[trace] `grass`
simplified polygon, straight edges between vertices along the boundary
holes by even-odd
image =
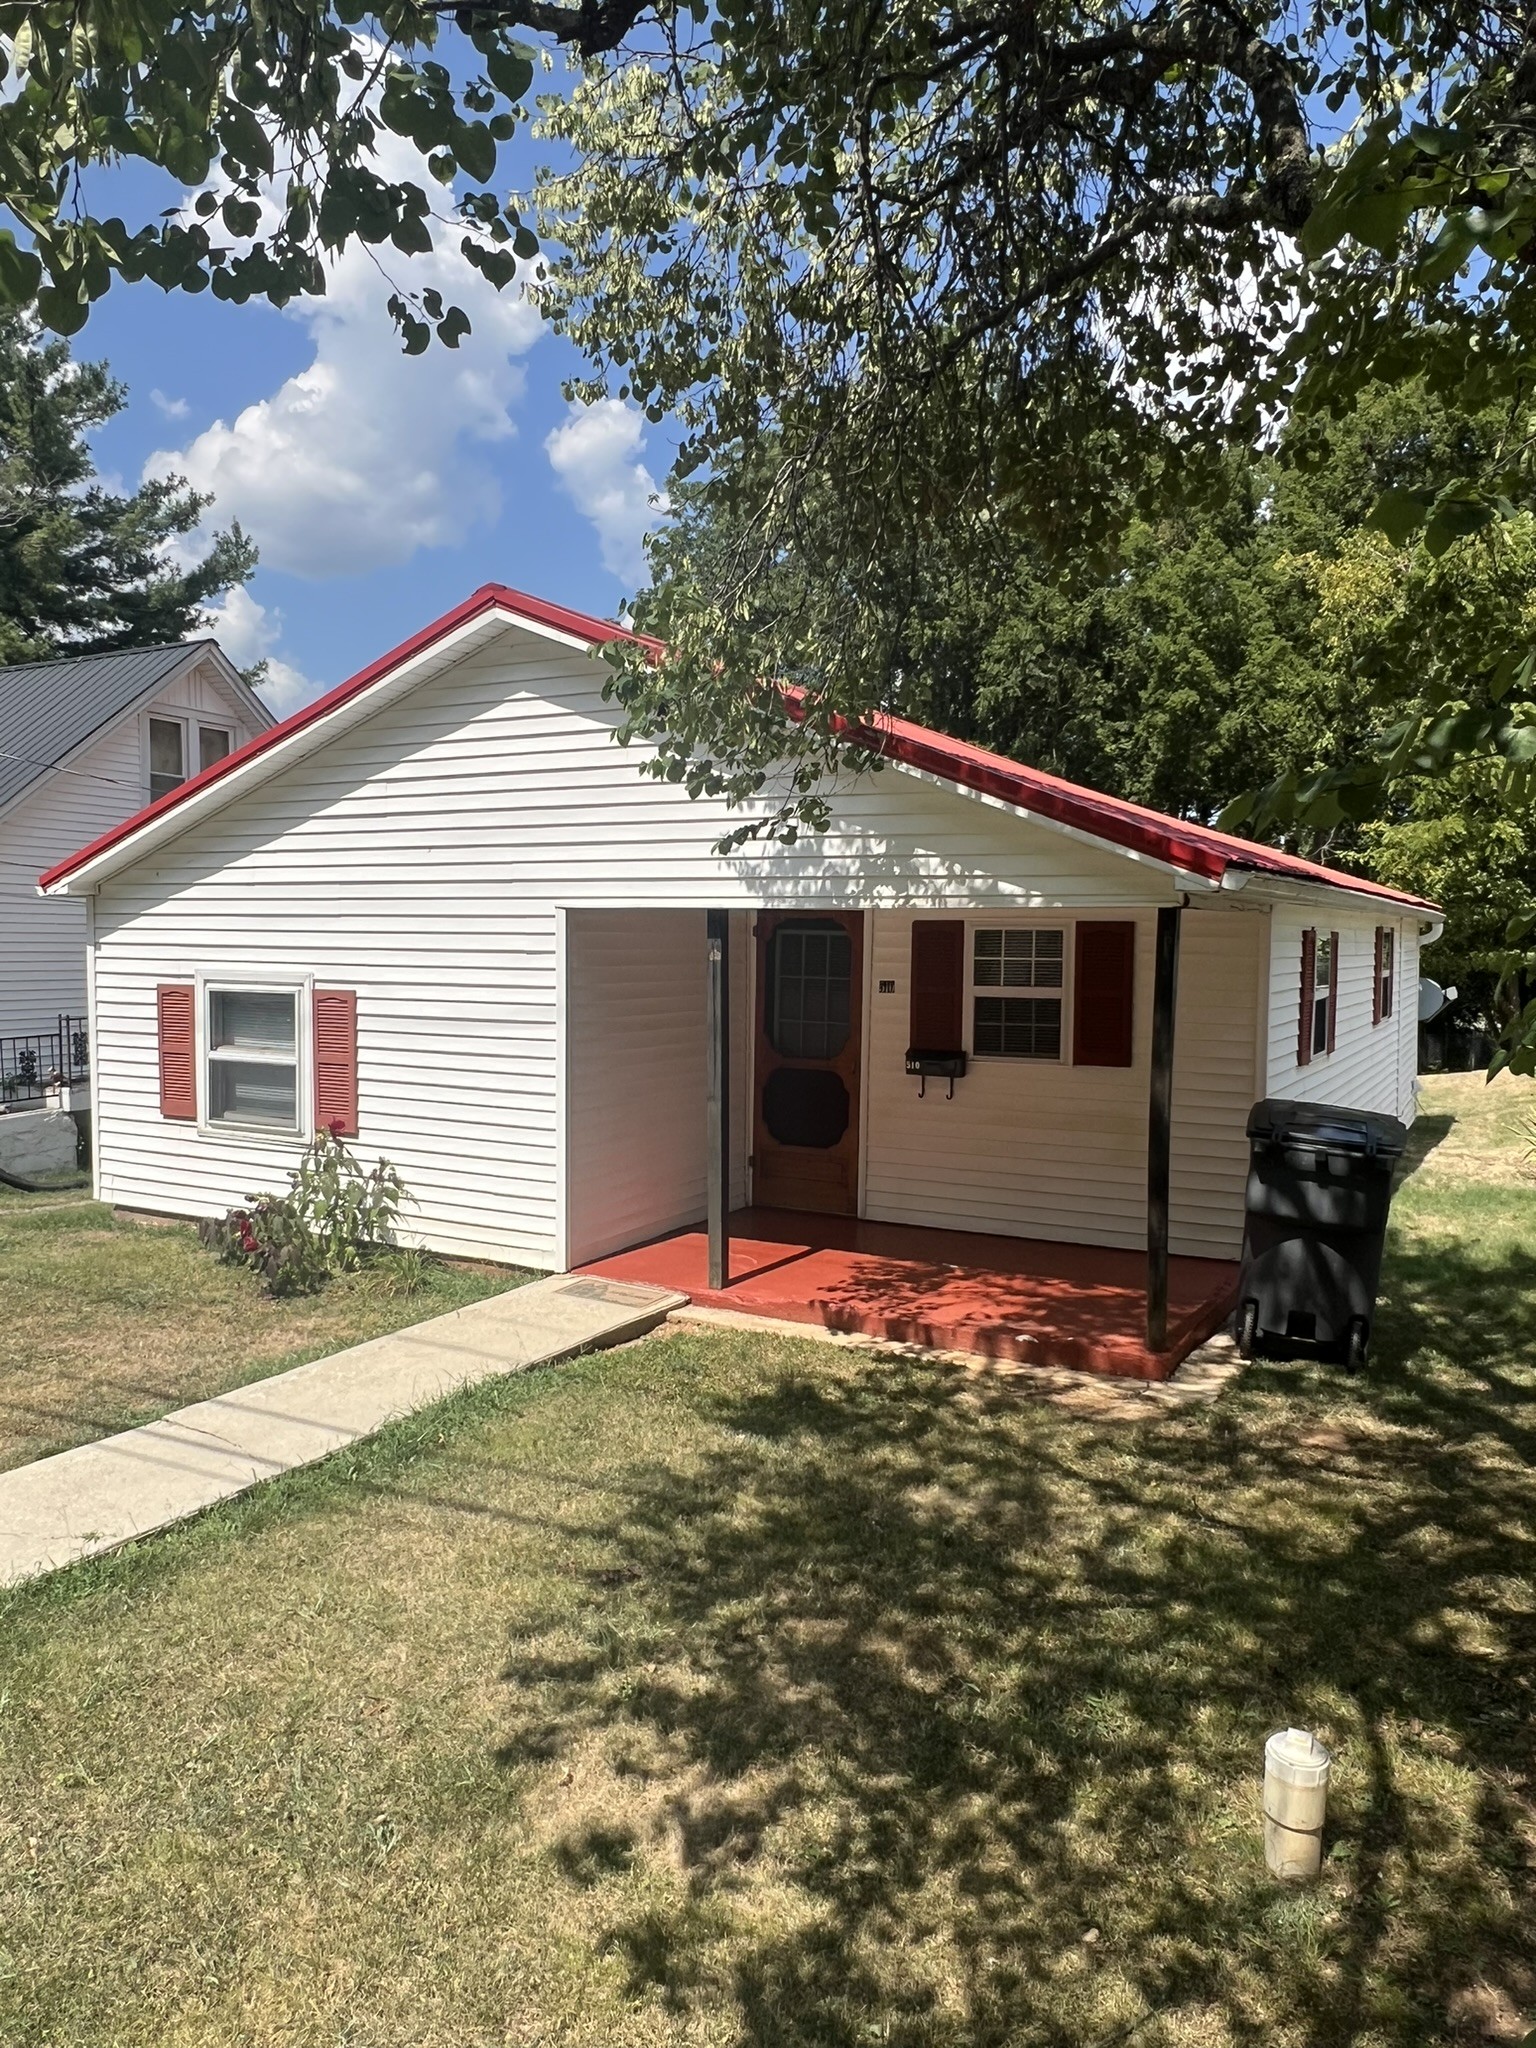
[[[1536,1815],[1531,1738],[1536,1641],[1536,1182],[1487,1187],[1452,1121],[1402,1192],[1373,1373],[1357,1382],[1309,1365],[1253,1368],[1215,1407],[1132,1426],[1084,1421],[964,1374],[747,1334],[677,1334],[478,1390],[163,1538],[16,1593],[0,1609],[0,2038],[11,2048],[452,2048],[774,2044],[774,2048],[1408,2048],[1514,2038],[1536,2002]],[[1317,1888],[1281,1891],[1262,1867],[1257,1787],[1264,1736],[1290,1720],[1316,1728],[1336,1751],[1327,1866]]]
[[[80,1194],[50,1190],[33,1196],[6,1189],[0,1205],[0,1329],[4,1330],[5,1369],[0,1375],[0,1470],[27,1462],[500,1290],[517,1277],[502,1267],[428,1264],[426,1286],[411,1295],[393,1288],[387,1269],[346,1277],[312,1297],[270,1300],[245,1270],[222,1266],[198,1244],[192,1227],[121,1219]]]

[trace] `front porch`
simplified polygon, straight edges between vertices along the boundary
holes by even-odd
[[[1167,1343],[1155,1351],[1147,1347],[1147,1258],[1131,1251],[752,1207],[730,1215],[728,1284],[710,1288],[708,1232],[690,1228],[589,1263],[580,1270],[608,1278],[665,1286],[688,1293],[697,1304],[946,1350],[959,1350],[1015,1362],[1161,1381],[1225,1321],[1236,1301],[1237,1265],[1220,1259],[1175,1256],[1169,1259]]]

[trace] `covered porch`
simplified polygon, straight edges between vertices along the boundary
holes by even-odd
[[[1166,1337],[1156,1350],[1147,1343],[1147,1257],[1133,1251],[752,1207],[730,1214],[725,1285],[710,1285],[708,1230],[687,1229],[595,1261],[581,1270],[607,1278],[661,1285],[685,1292],[699,1305],[1014,1362],[1150,1380],[1166,1380],[1191,1350],[1220,1328],[1236,1302],[1237,1265],[1225,1259],[1173,1256],[1169,1261]]]
[[[673,1286],[705,1307],[1041,1366],[1159,1382],[1222,1324],[1235,1304],[1247,1148],[1243,1123],[1254,1092],[1262,958],[1257,920],[1221,904],[1189,919],[1180,904],[1104,902],[1068,908],[574,912],[566,917],[565,1203],[562,1264],[570,1271]]]

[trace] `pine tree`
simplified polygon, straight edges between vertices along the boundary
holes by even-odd
[[[205,557],[184,567],[185,552],[173,546],[195,530],[209,501],[177,477],[151,480],[127,497],[98,484],[88,434],[122,410],[127,394],[104,363],[75,363],[64,340],[43,340],[27,317],[0,317],[0,663],[180,641],[207,627],[206,605],[251,576],[257,551],[237,525],[215,536]]]

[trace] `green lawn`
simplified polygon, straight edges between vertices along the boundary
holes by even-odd
[[[0,1604],[0,2039],[10,2048],[551,2048],[579,2043],[934,2048],[1406,2048],[1512,2039],[1536,2006],[1536,1658],[1536,1186],[1517,1164],[1491,1189],[1460,1126],[1447,1125],[1401,1196],[1374,1373],[1354,1383],[1318,1367],[1256,1366],[1216,1406],[1130,1425],[1087,1421],[947,1369],[744,1334],[675,1334],[480,1390],[133,1553],[59,1575]],[[1289,1720],[1315,1727],[1337,1752],[1326,1877],[1315,1890],[1280,1891],[1262,1867],[1257,1792],[1263,1738]]]
[[[76,1193],[0,1191],[0,1470],[29,1461],[490,1294],[523,1277],[501,1267],[429,1264],[423,1289],[407,1295],[393,1283],[389,1267],[343,1279],[316,1296],[279,1301],[265,1297],[248,1272],[220,1265],[198,1244],[193,1227],[114,1218],[111,1210]]]

